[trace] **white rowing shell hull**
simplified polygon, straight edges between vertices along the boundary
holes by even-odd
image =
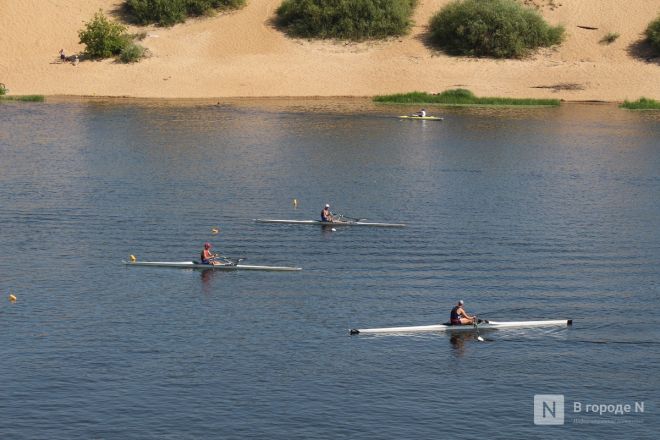
[[[486,323],[479,324],[477,328],[472,325],[450,325],[444,324],[421,326],[399,327],[382,328],[360,329],[351,329],[350,334],[365,334],[418,332],[465,331],[467,332],[479,330],[479,331],[486,330],[508,328],[523,328],[553,326],[568,326],[572,325],[572,320],[544,320],[542,321],[524,321],[504,322],[490,321]]]
[[[124,264],[128,266],[157,267],[184,268],[195,269],[231,270],[249,270],[272,271],[299,271],[303,269],[299,267],[273,266],[268,266],[246,265],[242,264],[234,265],[227,264],[216,265],[198,264],[192,261],[180,262],[129,262],[123,261]]]
[[[332,226],[357,226],[380,227],[405,227],[405,224],[387,223],[365,222],[358,221],[356,222],[349,221],[343,222],[324,222],[317,220],[291,220],[269,219],[255,219],[255,222],[262,223],[289,224],[311,225]]]
[[[403,119],[426,120],[439,121],[443,121],[443,117],[425,116],[414,116],[406,115],[404,116],[398,116],[398,118]]]

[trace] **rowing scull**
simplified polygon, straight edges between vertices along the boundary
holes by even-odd
[[[398,116],[399,119],[427,120],[438,121],[442,121],[443,119],[442,117],[428,116],[419,116],[405,115],[401,115],[403,116]]]
[[[567,320],[550,320],[505,322],[491,321],[485,322],[477,326],[469,325],[458,325],[442,324],[422,326],[397,327],[383,328],[351,329],[349,334],[367,334],[390,333],[421,332],[437,332],[448,331],[452,332],[459,331],[463,332],[478,331],[507,328],[524,328],[535,327],[558,326],[572,326],[572,319]]]
[[[229,270],[227,271],[238,270],[248,270],[271,271],[299,271],[303,269],[299,267],[275,266],[246,265],[244,264],[222,264],[216,265],[202,264],[193,261],[177,262],[160,262],[156,261],[152,262],[146,261],[132,262],[122,261],[122,263],[128,266],[155,267],[183,268],[196,269]]]
[[[379,227],[405,227],[405,224],[393,223],[384,223],[370,222],[356,221],[326,222],[318,220],[298,220],[276,219],[254,219],[255,222],[260,223],[290,224],[307,225],[336,226],[356,226]]]

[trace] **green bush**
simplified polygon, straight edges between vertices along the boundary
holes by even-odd
[[[142,34],[131,35],[126,32],[126,27],[122,25],[109,20],[100,11],[95,14],[94,19],[90,22],[85,24],[85,28],[79,31],[80,44],[81,43],[86,45],[85,54],[93,59],[101,59],[116,56],[118,60],[125,63],[136,62],[145,55],[146,49],[139,45],[135,44],[133,40],[140,37]]]
[[[0,96],[5,95],[7,95],[6,94],[8,90],[4,84],[2,83],[0,83]]]
[[[284,0],[276,12],[279,25],[291,36],[308,38],[361,40],[383,38],[405,34],[410,30],[412,13],[417,0]]]
[[[180,22],[184,22],[187,17],[192,16],[197,16],[209,14],[218,9],[236,9],[241,7],[245,4],[245,0],[126,0],[124,4],[126,10],[134,19],[139,24],[148,24],[155,23],[162,26],[171,26]]]
[[[126,33],[126,27],[122,25],[107,19],[100,9],[95,15],[93,20],[85,24],[85,28],[79,31],[80,43],[86,45],[85,54],[93,59],[98,59],[107,58],[120,53],[122,49],[130,40]]]
[[[656,53],[660,53],[660,16],[650,23],[645,32],[647,40],[652,46]]]
[[[456,0],[446,6],[433,16],[430,22],[431,41],[449,54],[458,55],[495,57],[496,58],[522,58],[538,47],[548,47],[559,43],[563,40],[564,30],[562,26],[550,27],[535,10],[523,6],[513,0]]]
[[[119,55],[118,59],[123,63],[133,63],[138,61],[145,56],[146,49],[142,46],[134,43],[135,42],[130,42],[122,48]]]
[[[186,16],[185,0],[127,0],[126,5],[127,10],[133,17],[138,24],[146,24],[157,23],[163,26],[170,26],[176,23],[184,21]]]

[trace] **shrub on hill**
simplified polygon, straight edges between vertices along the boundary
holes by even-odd
[[[411,24],[411,16],[417,0],[284,0],[276,12],[279,26],[283,28],[288,34],[295,37],[329,39],[342,39],[358,41],[368,39],[375,39],[403,35],[409,31]]]
[[[0,83],[0,96],[4,95],[6,94],[8,90],[4,84],[2,83]]]
[[[485,57],[506,58],[522,58],[538,47],[548,47],[560,43],[564,36],[564,29],[560,26],[553,27],[547,24],[537,11],[523,6],[513,0],[456,0],[446,6],[433,16],[430,22],[431,41],[449,54]]]
[[[120,24],[107,19],[101,10],[95,14],[92,21],[85,23],[85,28],[79,31],[80,43],[86,45],[85,54],[92,59],[100,59],[118,56],[119,61],[124,62],[134,62],[145,56],[146,49],[132,42],[134,37],[126,33],[126,27]]]
[[[245,5],[245,0],[126,0],[124,4],[126,10],[134,19],[139,24],[150,24],[154,23],[163,26],[171,26],[180,22],[184,22],[187,17],[211,14],[214,10],[223,9],[236,9]]]
[[[107,58],[119,54],[121,50],[127,43],[126,27],[118,23],[108,20],[101,10],[95,14],[92,21],[85,23],[85,28],[79,31],[80,43],[86,45],[85,54],[94,59],[98,59]]]
[[[120,51],[118,59],[123,63],[130,63],[137,62],[145,56],[146,49],[142,46],[135,43],[131,41],[125,46]]]
[[[651,45],[657,54],[660,54],[660,15],[656,19],[649,24],[645,32],[647,40]]]

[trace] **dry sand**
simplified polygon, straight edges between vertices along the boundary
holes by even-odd
[[[82,62],[77,66],[59,62],[58,53],[62,47],[69,55],[82,51],[77,32],[100,9],[116,19],[120,0],[4,0],[0,20],[0,81],[16,94],[123,96],[165,98],[343,96],[368,96],[417,90],[435,93],[450,88],[468,88],[480,96],[547,97],[569,100],[594,100],[617,101],[641,97],[660,98],[660,58],[649,59],[640,48],[643,31],[660,11],[660,0],[525,0],[536,5],[549,23],[565,25],[568,38],[559,48],[542,50],[527,60],[498,60],[449,57],[425,45],[428,21],[448,0],[420,0],[414,16],[415,24],[410,35],[388,41],[356,44],[290,39],[273,27],[272,20],[281,0],[252,0],[241,10],[208,18],[195,19],[171,28],[131,27],[132,32],[145,31],[149,34],[142,42],[152,53],[151,57],[136,64],[124,65],[111,60]],[[610,31],[621,36],[609,46],[598,42]],[[577,26],[597,27],[591,31]]]

